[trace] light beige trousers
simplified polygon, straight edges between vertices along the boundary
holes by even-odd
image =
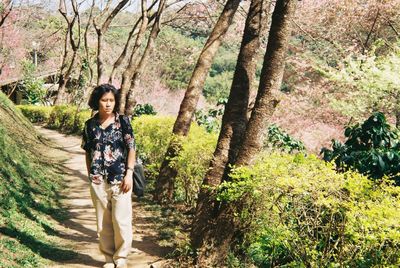
[[[128,255],[131,249],[132,239],[132,211],[131,190],[126,193],[122,192],[119,184],[114,185],[108,184],[105,179],[104,182],[100,184],[91,183],[90,191],[93,203],[96,211],[97,227],[97,232],[99,239],[99,246],[100,250],[105,257],[106,262],[113,262],[116,264],[121,264],[126,263]]]

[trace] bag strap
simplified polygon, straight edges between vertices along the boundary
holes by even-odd
[[[126,133],[126,128],[127,128],[125,120],[123,119],[123,115],[119,115],[119,118],[121,126],[122,134],[122,138],[124,139],[124,137],[127,132]],[[137,149],[136,152],[136,157],[135,161],[137,165],[139,159]],[[124,145],[125,143],[125,142],[123,139]]]

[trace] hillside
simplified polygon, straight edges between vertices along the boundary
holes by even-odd
[[[51,260],[71,259],[76,253],[66,247],[61,241],[56,228],[57,222],[67,219],[59,202],[58,190],[62,187],[62,177],[57,171],[57,166],[53,165],[49,156],[57,157],[57,153],[51,147],[47,146],[31,125],[14,106],[3,93],[0,93],[0,256],[1,262],[0,267],[43,267]]]

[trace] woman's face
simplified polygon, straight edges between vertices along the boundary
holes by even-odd
[[[99,101],[99,113],[106,114],[112,114],[115,106],[115,97],[113,93],[112,92],[108,92],[104,94],[103,94]]]

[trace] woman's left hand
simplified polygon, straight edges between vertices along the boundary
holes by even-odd
[[[121,189],[123,193],[127,193],[128,192],[132,189],[133,181],[133,177],[130,171],[124,178],[121,184]]]

